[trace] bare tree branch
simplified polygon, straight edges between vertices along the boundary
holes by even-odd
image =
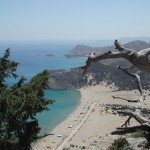
[[[117,110],[118,114],[126,115],[124,116],[129,116],[130,117],[131,116],[138,122],[142,125],[143,124],[149,123],[146,125],[150,124],[150,121],[147,119],[141,116],[140,111],[141,113],[140,109],[136,109],[135,112],[129,111],[118,111]]]
[[[132,116],[130,116],[121,127],[123,127],[123,126],[127,127],[127,124],[130,125],[130,118],[131,120]]]
[[[92,62],[101,61],[101,60],[110,59],[123,58],[127,60],[136,67],[140,69],[141,70],[148,72],[150,72],[150,61],[148,56],[150,55],[150,48],[148,49],[140,50],[142,51],[137,52],[134,50],[123,47],[116,39],[114,43],[116,47],[117,50],[118,48],[119,52],[113,52],[109,51],[105,53],[98,56],[95,55],[95,53],[90,55],[87,60],[85,65],[82,67],[80,68],[84,69],[84,74],[88,68],[89,68]]]
[[[139,129],[141,129],[141,124],[140,126],[128,127],[123,128],[121,127],[122,128],[117,128],[117,130],[110,133],[113,135],[117,135],[115,134],[120,135],[128,133],[133,133],[137,131]]]
[[[129,72],[128,70],[133,68],[133,65],[131,68],[125,67],[127,68],[122,68],[121,66],[117,66],[117,69],[121,69],[124,73],[132,77],[136,80],[137,86],[138,89],[141,94],[143,93],[142,86],[141,85],[140,76],[138,74]]]
[[[126,74],[132,77],[136,80],[137,86],[138,89],[141,95],[140,99],[138,101],[138,106],[137,104],[138,109],[140,106],[141,108],[144,101],[146,96],[144,92],[143,91],[141,84],[140,77],[138,74],[129,72],[128,70],[132,68],[133,67],[130,68],[126,67],[128,68],[124,68],[120,66],[116,67],[119,69],[120,69]]]
[[[109,51],[98,56],[95,55],[95,53],[91,54],[88,58],[84,66],[80,68],[84,69],[83,75],[85,73],[90,66],[92,62],[95,62],[107,59],[112,59],[123,58],[129,61],[133,66],[131,67],[121,68],[123,67],[119,66],[116,68],[120,69],[126,74],[134,78],[137,84],[137,87],[141,95],[141,96],[138,101],[133,101],[138,103],[137,107],[135,107],[135,111],[134,112],[130,111],[117,111],[118,113],[119,114],[127,116],[129,116],[129,117],[121,127],[125,126],[126,128],[119,128],[122,130],[118,131],[112,132],[112,134],[116,134],[130,132],[134,132],[138,129],[142,129],[148,132],[148,134],[146,138],[148,142],[148,145],[150,145],[150,121],[142,116],[141,114],[141,110],[140,110],[142,106],[146,96],[143,90],[141,85],[140,76],[136,73],[132,73],[128,70],[130,69],[134,68],[132,67],[134,66],[141,70],[145,71],[150,73],[150,62],[149,58],[150,52],[150,48],[142,50],[138,52],[137,52],[134,50],[123,47],[116,39],[114,43],[115,44],[115,48],[118,49],[119,52],[113,52]],[[127,128],[127,123],[129,125],[131,118],[134,118],[136,121],[140,123],[140,126],[136,126],[131,128]],[[129,102],[131,101],[129,100],[121,98],[124,100],[126,100]],[[113,96],[113,98],[117,98],[115,97]]]
[[[130,102],[137,103],[139,101],[137,100],[131,100],[120,97],[116,96],[112,96],[114,100],[115,99],[118,99],[116,98],[120,99]]]

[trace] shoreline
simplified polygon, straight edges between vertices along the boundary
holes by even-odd
[[[51,134],[54,134],[46,137],[40,140],[33,148],[33,150],[46,150],[50,149],[55,150],[63,150],[63,148],[79,149],[83,147],[84,149],[86,146],[86,149],[91,150],[94,145],[98,148],[95,150],[102,149],[107,149],[108,147],[118,136],[114,136],[110,135],[111,132],[115,130],[123,124],[126,119],[126,117],[121,117],[117,114],[111,110],[106,110],[106,104],[114,104],[129,105],[134,106],[134,104],[127,103],[126,101],[123,101],[119,99],[113,99],[113,95],[122,96],[128,99],[131,98],[131,94],[134,99],[140,98],[138,93],[137,90],[129,91],[117,91],[115,87],[112,85],[106,85],[106,83],[102,83],[104,84],[94,86],[84,87],[80,89],[79,90],[81,94],[81,97],[79,106],[61,123],[52,130]],[[132,120],[131,124],[135,125],[138,123],[133,120]],[[93,103],[95,103],[94,107],[93,107],[91,111],[90,109]],[[146,107],[150,107],[150,103],[149,102],[146,106]],[[88,113],[88,117],[87,117],[84,122],[84,119]],[[79,123],[82,123],[80,128],[77,127],[81,124]],[[101,147],[97,146],[101,145]]]
[[[80,89],[76,89],[80,92],[81,95],[79,103],[75,110],[69,115],[68,114],[68,118],[67,116],[65,120],[64,120],[53,129],[52,130],[49,134],[53,134],[57,132],[60,133],[59,131],[62,130],[62,125],[63,127],[65,123],[65,125],[68,124],[69,121],[70,123],[70,120],[74,114],[75,116],[74,117],[78,114],[76,114],[79,110],[80,108],[81,110],[81,104],[82,106],[81,102],[82,104],[81,98],[82,100],[82,95]],[[44,142],[45,143],[50,140],[50,142],[53,135],[48,135],[50,136],[47,136],[39,140],[35,143],[32,145],[34,145],[32,149],[35,150],[41,149],[39,150],[44,149],[46,149],[44,147],[46,146],[42,143]],[[60,144],[60,140],[59,139],[59,143],[56,144],[56,142],[55,144],[53,140],[52,144],[53,142],[53,145],[57,145],[58,144],[59,145]],[[61,128],[60,130],[58,129]],[[42,144],[42,148],[41,146]]]

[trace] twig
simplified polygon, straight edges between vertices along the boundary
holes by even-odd
[[[130,116],[121,127],[123,127],[123,126],[127,127],[127,124],[130,125],[130,118],[131,120],[132,116]]]

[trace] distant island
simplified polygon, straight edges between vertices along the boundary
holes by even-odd
[[[46,56],[50,57],[54,57],[56,55],[52,54],[46,54]]]

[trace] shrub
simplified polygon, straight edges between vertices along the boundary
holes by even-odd
[[[115,142],[113,143],[109,146],[108,150],[133,150],[132,146],[131,148],[129,142],[125,139],[127,138],[121,138],[123,137],[119,138],[113,141]]]

